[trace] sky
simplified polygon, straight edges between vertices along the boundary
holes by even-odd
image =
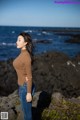
[[[80,27],[80,0],[5,0],[0,0],[0,25],[18,26],[37,26],[58,27]],[[59,3],[60,1],[65,3]],[[65,1],[66,1],[68,2],[66,3]],[[72,1],[74,2],[71,2]]]

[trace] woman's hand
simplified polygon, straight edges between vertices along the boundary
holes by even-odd
[[[32,101],[32,97],[31,93],[27,93],[26,98],[27,102],[31,102]]]

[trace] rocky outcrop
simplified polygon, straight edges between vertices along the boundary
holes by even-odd
[[[72,59],[68,57],[68,56],[63,53],[57,52],[55,52],[51,51],[53,52],[49,52],[39,55],[35,55],[34,57],[34,61],[32,66],[33,80],[36,86],[36,91],[44,91],[51,94],[54,92],[59,92],[66,97],[78,97],[80,94],[80,61],[78,58]],[[11,59],[7,61],[1,61],[0,64],[0,95],[5,96],[6,96],[14,92],[18,87],[17,82],[17,78],[16,73],[12,65],[13,59]]]
[[[18,90],[15,90],[14,92],[6,97],[0,97],[0,112],[8,112],[8,119],[11,120],[23,120],[23,113],[21,104],[18,92]],[[50,95],[47,93],[43,91],[38,91],[40,92],[35,93],[33,97],[32,106],[32,110],[33,120],[39,120],[41,117],[41,113],[42,109],[43,109],[49,106],[50,102]],[[37,113],[37,117],[36,115]],[[1,115],[0,117],[1,119]]]
[[[65,41],[65,42],[70,43],[76,44],[80,44],[80,35],[73,35],[71,39]]]
[[[13,59],[11,59],[7,61],[0,61],[0,96],[6,96],[13,92],[14,92],[14,89],[15,91],[18,87],[17,82],[17,76],[12,64]]]
[[[80,98],[79,97],[77,98],[66,99],[62,94],[55,92],[57,93],[53,93],[52,97],[51,102],[48,108],[44,109],[42,113],[42,119],[40,120],[54,120],[52,119],[59,120],[71,120],[69,119],[74,120],[79,120],[80,118]]]
[[[76,96],[80,95],[80,68],[79,61],[78,61],[71,59],[66,55],[62,53],[56,52],[50,52],[40,55],[36,56],[34,61],[35,61],[33,65],[34,66],[33,69],[33,78],[36,84],[37,89],[38,90],[36,91],[43,90],[49,93],[52,93],[58,91],[56,92],[61,92],[64,96],[69,97],[73,97],[71,96],[78,97]]]
[[[14,93],[9,95],[10,96],[4,97],[0,97],[0,112],[8,112],[8,114],[9,120],[16,120],[19,116],[21,113],[22,115],[21,110],[22,112],[20,102],[18,94],[18,93],[17,89]],[[21,120],[22,120],[22,119],[21,118]]]
[[[68,119],[69,115],[74,117],[74,112],[78,114],[77,115],[79,115],[80,103],[80,96],[77,98],[73,98],[69,99],[64,97],[61,93],[57,92],[55,92],[51,95],[44,91],[38,91],[37,93],[36,91],[33,97],[32,104],[32,112],[33,120],[47,120],[46,116],[48,117],[49,115],[50,119],[48,120],[51,120],[52,117],[57,117],[55,120],[59,120],[57,119],[61,114],[64,115],[64,113],[67,117]],[[18,92],[18,90],[15,90],[14,92],[6,97],[0,97],[0,112],[8,112],[8,119],[11,120],[23,120],[23,113],[22,108],[19,97]],[[59,116],[55,116],[57,115],[55,114],[54,113],[61,112],[62,110],[62,112]],[[65,114],[66,110],[68,114]],[[75,113],[75,117],[76,119],[76,114]],[[74,106],[72,106],[73,104]],[[71,108],[73,107],[73,109]],[[52,112],[53,110],[53,113]]]

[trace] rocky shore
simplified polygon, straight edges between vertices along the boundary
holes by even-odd
[[[56,91],[59,92],[61,92],[64,96],[69,97],[78,97],[76,96],[80,95],[80,55],[78,55],[74,58],[73,59],[68,57],[68,56],[63,53],[52,51],[50,52],[44,53],[40,55],[35,55],[33,59],[32,71],[33,75],[33,82],[35,83],[36,87],[36,91],[40,91],[43,90],[51,94],[52,93]],[[10,59],[6,61],[0,61],[0,92],[0,96],[6,96],[10,94],[15,91],[18,87],[17,82],[17,76],[12,64],[13,63],[13,59]]]
[[[55,117],[55,120],[79,120],[80,118],[80,96],[76,98],[72,97],[74,98],[65,98],[61,93],[57,92],[55,92],[51,95],[50,96],[47,92],[43,91],[38,91],[40,92],[36,92],[33,97],[32,106],[32,114],[33,120],[54,120]],[[6,97],[0,97],[0,112],[8,112],[8,119],[11,120],[24,120],[23,115],[23,113],[19,97],[18,90],[15,90],[14,92]],[[1,119],[1,115],[0,117]]]
[[[63,53],[52,51],[50,52],[44,53],[40,55],[35,55],[34,57],[33,66],[32,64],[33,81],[35,83],[36,87],[36,91],[43,91],[43,90],[51,94],[51,93],[56,92],[54,91],[60,92],[66,97],[76,97],[80,95],[80,55],[78,55],[74,58],[73,59],[68,57],[68,56]],[[10,59],[6,61],[0,61],[0,96],[6,96],[14,92],[18,87],[17,82],[17,78],[16,71],[14,69],[12,64],[13,60],[14,59]]]
[[[60,101],[64,101],[67,99],[67,100],[76,104],[78,103],[80,106],[80,55],[78,55],[74,58],[69,58],[66,54],[58,52],[53,51],[42,54],[39,54],[34,56],[34,59],[32,67],[33,79],[34,84],[35,82],[36,88],[36,92],[33,99],[33,114],[34,120],[39,120],[39,119],[35,117],[36,112],[38,114],[40,119],[41,119],[40,117],[43,111],[46,107],[49,107],[51,111],[51,108],[55,108],[54,104],[53,106],[51,100],[59,101],[57,102],[60,103]],[[0,61],[0,112],[6,110],[6,111],[10,110],[10,116],[12,113],[15,118],[10,118],[10,120],[17,120],[18,118],[18,113],[20,113],[21,111],[21,107],[20,105],[18,93],[17,76],[12,64],[13,60],[14,59],[10,59],[6,61]],[[43,114],[43,118],[44,120],[45,113]],[[22,113],[20,114],[22,117]],[[51,120],[53,119],[48,119]],[[57,120],[59,119],[54,119]],[[52,105],[53,107],[51,107]],[[46,118],[45,120],[47,120]],[[74,120],[73,118],[72,120]],[[64,97],[64,100],[63,99]]]

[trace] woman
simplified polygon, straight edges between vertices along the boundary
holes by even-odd
[[[22,107],[22,108],[24,115],[24,120],[32,120],[32,97],[34,93],[35,88],[33,83],[32,80],[32,74],[31,67],[32,59],[31,61],[32,51],[32,43],[31,36],[27,33],[23,32],[19,34],[16,44],[18,49],[19,47],[21,50],[21,51],[18,57],[13,61],[13,65],[17,73],[18,78],[19,92],[20,99]]]

